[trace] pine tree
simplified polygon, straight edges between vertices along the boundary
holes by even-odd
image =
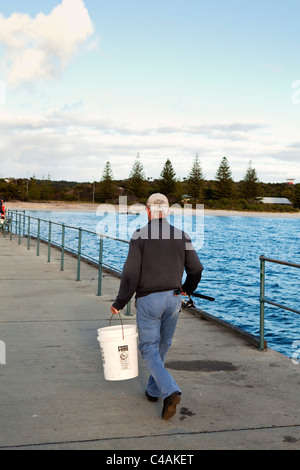
[[[203,182],[204,180],[202,171],[198,156],[198,153],[195,158],[194,163],[187,180],[188,186],[188,192],[192,199],[195,204],[199,203],[203,201]]]
[[[104,202],[108,199],[112,199],[116,197],[117,195],[117,189],[114,180],[113,174],[110,163],[111,162],[107,161],[104,168],[101,181],[100,181],[96,194],[96,198],[102,202]]]
[[[30,180],[29,186],[28,197],[29,200],[39,200],[40,198],[40,190],[39,190],[35,176],[33,176]]]
[[[146,179],[144,171],[143,164],[141,163],[139,153],[138,153],[132,169],[129,177],[128,184],[128,192],[129,194],[138,198],[142,198],[145,194],[145,181]]]
[[[176,191],[176,175],[171,162],[168,158],[164,166],[160,176],[159,185],[159,189],[162,194],[166,195],[170,194],[174,194]]]
[[[259,181],[257,176],[256,171],[251,165],[251,161],[250,160],[249,166],[247,170],[243,180],[241,190],[242,188],[242,196],[246,199],[251,200],[255,200],[259,195]]]
[[[225,198],[229,199],[233,197],[234,185],[231,170],[227,158],[223,156],[219,167],[216,174],[215,193],[217,199]]]
[[[52,190],[51,178],[50,174],[48,174],[48,178],[45,180],[43,176],[42,178],[42,182],[40,188],[40,199],[44,200],[48,200],[48,201],[52,199],[54,195],[53,188]]]

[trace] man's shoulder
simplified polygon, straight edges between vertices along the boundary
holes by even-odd
[[[147,240],[151,239],[153,240],[162,239],[179,240],[190,241],[190,237],[186,232],[164,220],[164,221],[159,224],[156,222],[153,224],[149,223],[142,227],[137,229],[133,234],[131,240],[135,241],[136,240]]]
[[[133,232],[133,233],[131,237],[131,242],[133,242],[142,238],[144,238],[143,235],[147,233],[148,233],[148,225],[145,226],[137,229]]]

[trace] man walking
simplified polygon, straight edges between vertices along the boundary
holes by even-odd
[[[167,352],[172,343],[181,306],[181,297],[178,292],[189,295],[193,293],[200,281],[203,268],[187,234],[169,224],[166,218],[169,212],[169,202],[165,195],[157,193],[150,196],[146,205],[149,224],[134,233],[130,242],[128,256],[124,266],[118,295],[111,308],[113,314],[117,314],[130,300],[135,292],[137,303],[137,324],[139,335],[139,349],[150,375],[145,394],[149,401],[154,402],[161,396],[164,401],[162,413],[162,419],[167,420],[176,414],[176,407],[180,402],[181,391],[178,385],[169,372],[165,369],[164,364]],[[182,280],[185,269],[187,277],[182,286]]]

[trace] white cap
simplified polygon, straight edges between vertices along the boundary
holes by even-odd
[[[152,218],[156,218],[167,217],[169,209],[169,202],[166,196],[162,194],[158,193],[155,193],[150,196],[146,204],[149,208],[151,212],[151,216]]]
[[[156,210],[157,209],[165,207],[169,207],[169,202],[166,196],[162,194],[158,193],[155,193],[150,196],[146,204],[148,207],[155,206],[156,206]]]

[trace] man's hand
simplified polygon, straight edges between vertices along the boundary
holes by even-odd
[[[116,315],[119,314],[120,310],[115,309],[112,305],[111,307],[111,310],[112,314]]]
[[[181,296],[179,295],[187,296],[187,294],[179,289],[174,291],[174,296]]]

